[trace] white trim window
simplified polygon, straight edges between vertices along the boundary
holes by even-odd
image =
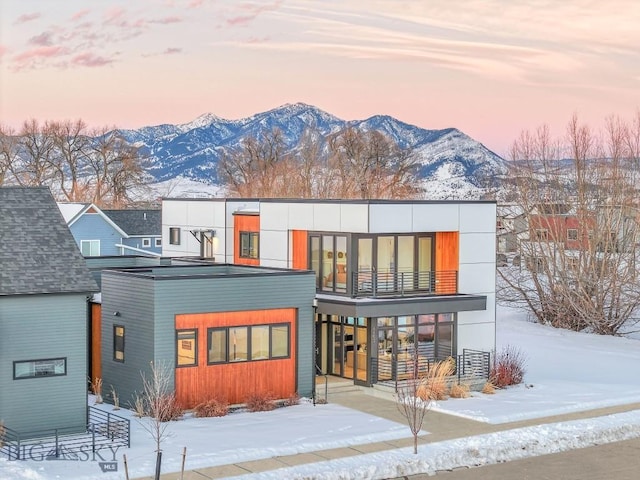
[[[151,246],[151,239],[149,238],[143,238],[142,241],[142,247],[145,248],[150,248]]]
[[[155,247],[157,248],[161,248],[162,246],[162,239],[160,238],[155,238]]]
[[[81,240],[81,252],[83,256],[100,256],[100,240]]]

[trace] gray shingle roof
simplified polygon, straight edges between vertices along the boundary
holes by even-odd
[[[161,210],[157,209],[153,210],[103,210],[101,211],[106,215],[125,232],[129,235],[142,235],[157,236],[161,235]]]
[[[48,188],[0,187],[0,295],[95,292],[99,289],[91,276],[81,253]]]

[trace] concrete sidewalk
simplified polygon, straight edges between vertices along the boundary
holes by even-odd
[[[258,460],[196,469],[184,473],[184,480],[199,480],[216,479],[243,475],[299,465],[412,446],[414,440],[409,437],[403,439],[365,444]],[[426,415],[424,429],[430,433],[420,437],[419,442],[423,444],[536,425],[589,418],[640,409],[640,403],[632,404],[548,417],[538,419],[494,425],[432,411]],[[331,394],[328,401],[350,408],[400,423],[406,425],[406,421],[399,411],[395,402],[390,398],[384,398],[357,391]],[[179,473],[162,474],[162,480],[175,480],[181,478]],[[152,480],[151,476],[139,480]]]

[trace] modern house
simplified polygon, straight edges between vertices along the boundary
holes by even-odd
[[[217,399],[233,404],[243,403],[252,395],[272,395],[276,398],[287,398],[296,393],[311,397],[314,378],[313,337],[314,333],[313,302],[315,292],[313,272],[273,268],[187,262],[176,258],[168,265],[107,269],[102,271],[100,330],[93,329],[93,351],[101,347],[100,373],[106,390],[115,387],[123,404],[131,404],[142,389],[141,371],[149,378],[151,361],[158,367],[171,369],[172,389],[183,408],[191,408],[203,401]]]
[[[163,256],[195,256],[229,264],[313,271],[315,291],[315,362],[319,370],[367,385],[406,378],[417,348],[422,369],[435,359],[464,356],[465,365],[472,354],[495,351],[495,289],[496,203],[491,201],[416,201],[246,199],[164,199],[162,209]],[[242,288],[248,298],[258,293]]]
[[[160,210],[102,210],[93,204],[89,203],[67,203],[59,202],[58,206],[84,256],[106,256],[135,254],[139,255],[160,256],[161,252],[161,230]]]
[[[87,301],[97,289],[78,247],[49,190],[44,188],[1,187],[0,192],[0,418],[8,427],[24,436],[45,430],[57,429],[85,431],[87,422]]]

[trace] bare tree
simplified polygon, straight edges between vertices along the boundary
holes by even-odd
[[[170,436],[167,431],[168,421],[176,417],[176,404],[175,393],[171,390],[172,378],[172,370],[167,364],[151,362],[149,376],[142,372],[142,396],[135,399],[136,405],[140,405],[144,416],[140,419],[140,424],[150,435],[155,443],[157,455],[155,479],[159,480],[160,476],[162,455],[162,443]]]
[[[422,398],[421,391],[423,388],[424,381],[420,373],[420,357],[418,353],[418,349],[414,349],[412,357],[412,370],[408,379],[404,380],[398,384],[396,395],[396,404],[400,412],[405,418],[412,434],[413,438],[413,442],[414,454],[417,454],[418,441],[418,437],[423,425],[426,414],[431,409],[432,403],[432,399],[428,397]]]
[[[92,141],[89,148],[87,169],[90,173],[92,180],[90,193],[92,202],[101,207],[106,206],[114,208],[122,208],[134,202],[133,193],[136,188],[142,189],[146,183],[145,174],[138,149],[130,145],[117,131],[112,129],[103,128],[92,133]]]
[[[81,119],[74,122],[70,121],[56,122],[51,123],[50,128],[54,149],[51,163],[58,186],[59,191],[65,200],[73,202],[85,200],[90,189],[92,178],[87,175],[88,157],[91,141],[87,134],[87,126]]]
[[[18,152],[18,139],[14,131],[9,127],[0,125],[0,186],[2,186],[5,182],[9,173],[11,173],[11,169],[15,162],[17,162]]]
[[[350,127],[330,137],[329,142],[331,154],[331,166],[337,173],[339,180],[339,197],[344,198],[408,198],[415,197],[420,190],[416,173],[418,164],[411,150],[402,148],[382,133],[377,131],[363,131]]]
[[[276,129],[266,132],[262,132],[256,137],[248,137],[242,140],[240,146],[233,150],[223,153],[218,165],[219,178],[227,185],[232,195],[251,197],[270,197],[279,196],[286,182],[282,175],[284,171],[285,151],[284,139],[281,131]]]
[[[523,132],[513,146],[511,176],[529,227],[528,237],[520,241],[521,269],[498,269],[504,284],[499,297],[527,309],[541,323],[576,330],[588,329],[599,334],[618,334],[622,327],[634,324],[640,302],[640,291],[636,271],[636,246],[640,240],[638,200],[638,148],[640,136],[640,122],[626,123],[617,118],[609,118],[603,132],[594,132],[575,117],[569,122],[565,139],[553,140],[546,126],[533,133]]]

